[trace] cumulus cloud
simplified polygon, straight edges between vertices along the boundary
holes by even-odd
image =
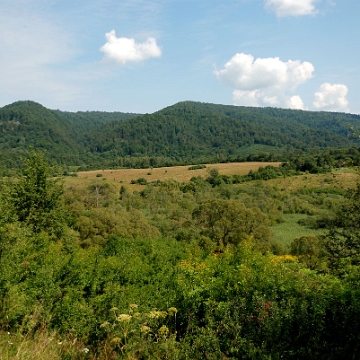
[[[296,16],[311,15],[316,14],[316,9],[314,5],[318,0],[265,0],[265,7],[275,12],[278,17]]]
[[[314,66],[308,62],[301,62],[298,60],[281,61],[278,57],[274,58],[259,58],[255,59],[251,54],[238,53],[225,64],[224,69],[220,70],[215,70],[214,73],[220,82],[234,88],[233,97],[235,104],[239,105],[258,106],[274,106],[296,108],[303,109],[304,105],[300,97],[296,95],[290,96],[289,93],[294,92],[298,86],[310,79],[314,70]]]
[[[288,106],[287,107],[291,109],[305,109],[304,103],[300,97],[296,95],[291,97],[288,102]]]
[[[141,43],[136,43],[133,38],[127,38],[123,37],[117,38],[116,34],[114,29],[105,35],[107,41],[100,49],[105,55],[105,59],[111,60],[123,65],[129,62],[139,62],[149,58],[153,58],[160,57],[162,54],[161,48],[157,44],[155,38],[149,37],[145,42]]]
[[[348,90],[347,86],[340,84],[335,84],[325,83],[320,86],[319,91],[315,93],[315,97],[313,105],[315,109],[330,111],[335,111],[348,112],[348,101],[346,97]]]

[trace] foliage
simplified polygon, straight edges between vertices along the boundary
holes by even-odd
[[[330,229],[325,244],[330,262],[329,263],[331,268],[337,273],[343,274],[344,272],[348,271],[348,266],[360,265],[360,184],[358,184],[356,189],[348,191],[347,201],[343,203],[341,207],[337,212],[335,218],[330,220],[329,225]]]
[[[110,129],[105,126],[101,130],[91,133],[90,147],[98,153],[119,156],[119,161],[128,164],[132,163],[134,167],[157,167],[160,160],[165,165],[164,161],[173,165],[197,162],[234,161],[241,159],[251,161],[270,161],[285,155],[287,159],[290,153],[310,152],[313,148],[344,147],[349,147],[351,143],[347,136],[349,122],[359,123],[358,117],[338,114],[315,113],[265,108],[261,109],[183,102],[149,115],[140,116],[118,124]],[[327,119],[332,121],[333,126],[318,126],[325,123]],[[140,165],[138,161],[140,157],[147,162]],[[263,146],[263,151],[255,150],[258,145]]]
[[[296,238],[291,242],[291,246],[290,253],[295,256],[297,256],[300,261],[306,264],[306,266],[313,270],[318,269],[323,269],[327,266],[324,265],[324,258],[325,252],[323,248],[323,245],[316,236],[312,235],[307,236],[303,236]]]
[[[131,180],[131,184],[135,184],[146,185],[148,182],[145,178],[141,177],[141,178],[136,179],[138,180]]]
[[[202,169],[206,168],[206,165],[202,164],[200,166],[200,164],[198,165],[194,165],[189,167],[188,170],[195,170]]]
[[[198,176],[186,183],[169,180],[146,184],[139,192],[102,179],[83,181],[73,178],[67,188],[56,178],[48,177],[52,173],[41,153],[31,152],[24,164],[21,177],[0,182],[0,357],[37,359],[40,345],[46,358],[98,359],[299,359],[354,359],[360,351],[360,274],[358,261],[359,187],[350,192],[345,200],[341,191],[320,191],[335,186],[332,182],[317,188],[306,187],[292,191],[272,185],[262,179],[235,184],[227,180],[215,169],[209,169],[210,182]],[[270,227],[281,222],[286,225],[288,213],[307,219],[307,225],[314,219],[322,219],[332,226],[327,241],[308,232],[306,236],[287,236],[291,254],[285,252],[274,255]],[[61,222],[61,231],[57,231],[57,221]],[[329,251],[334,248],[342,251],[337,253]],[[70,215],[66,219],[64,206]],[[261,174],[272,173],[271,168]]]
[[[25,161],[20,178],[14,184],[10,193],[9,202],[13,213],[19,221],[29,226],[34,232],[39,233],[44,230],[50,235],[55,236],[59,238],[62,234],[66,219],[66,215],[62,206],[61,197],[63,189],[60,179],[49,179],[51,173],[50,169],[44,159],[43,153],[33,151]]]
[[[287,160],[295,156],[317,153],[321,149],[329,149],[328,156],[322,157],[322,163],[310,155],[304,163],[298,164],[302,171],[317,172],[325,165],[329,166],[358,165],[360,156],[356,148],[340,159],[330,152],[349,148],[354,144],[358,144],[358,140],[349,138],[349,124],[356,128],[360,128],[360,119],[358,115],[265,108],[254,108],[185,102],[179,103],[152,114],[143,115],[122,113],[88,112],[71,113],[47,109],[39,104],[29,101],[20,101],[0,108],[0,129],[2,133],[0,148],[2,155],[0,166],[6,167],[5,172],[21,166],[21,158],[30,146],[47,151],[47,157],[51,162],[62,166],[65,173],[70,165],[82,170],[117,167],[145,168],[178,165],[213,163],[221,161],[262,161]]]
[[[197,226],[199,226],[203,235],[207,236],[221,247],[231,244],[237,245],[242,241],[252,236],[259,248],[266,250],[269,240],[269,229],[266,225],[268,217],[257,208],[248,208],[242,203],[235,200],[223,200],[217,199],[215,200],[208,200],[201,203],[193,212],[193,217],[196,221]]]
[[[179,264],[181,270],[179,285],[183,295],[181,303],[178,307],[181,320],[185,322],[183,330],[184,348],[187,358],[275,359],[279,358],[290,359],[336,359],[342,356],[352,358],[356,354],[358,334],[353,336],[360,323],[352,317],[358,312],[358,298],[353,284],[341,284],[340,280],[327,276],[319,276],[310,270],[304,269],[301,265],[282,257],[262,256],[252,251],[248,244],[233,252],[228,251],[220,255],[208,257],[204,260],[195,255],[190,259]]]

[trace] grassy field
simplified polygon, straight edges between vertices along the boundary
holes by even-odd
[[[325,231],[321,229],[317,230],[308,228],[297,223],[299,220],[304,219],[308,217],[308,215],[300,214],[283,214],[284,223],[277,224],[271,227],[272,239],[288,247],[292,241],[296,238],[303,236],[310,235],[324,235]]]
[[[283,178],[273,179],[265,182],[267,185],[291,192],[303,189],[318,188],[322,189],[331,188],[336,188],[345,190],[355,188],[357,183],[359,182],[360,176],[358,172],[342,170],[324,174],[305,174],[297,176]],[[311,229],[298,224],[298,220],[307,218],[308,215],[300,214],[284,214],[283,216],[284,222],[271,227],[272,239],[288,247],[295,238],[307,235],[314,235],[316,236],[325,234],[327,231]]]
[[[172,179],[181,182],[189,181],[193,176],[201,176],[205,178],[209,176],[209,169],[214,168],[218,169],[219,173],[223,175],[230,175],[235,174],[244,175],[248,174],[250,170],[256,171],[260,166],[264,167],[268,165],[279,166],[281,162],[241,162],[239,163],[230,163],[208,164],[207,163],[206,168],[194,170],[188,170],[191,165],[183,166],[141,169],[126,169],[104,170],[98,170],[82,172],[78,172],[78,178],[68,178],[67,183],[77,182],[80,179],[91,181],[95,179],[105,179],[126,185],[131,190],[135,190],[141,188],[141,185],[137,185],[131,184],[131,180],[135,180],[140,178],[144,178],[149,182],[159,180],[163,180]]]
[[[340,172],[335,172],[323,174],[305,174],[301,175],[282,178],[274,179],[266,181],[266,184],[270,186],[275,186],[281,189],[291,191],[295,191],[304,188],[334,188],[345,189],[354,188],[359,180],[359,173],[347,172],[342,171]]]

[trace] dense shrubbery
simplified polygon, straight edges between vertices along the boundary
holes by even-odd
[[[32,152],[18,181],[2,181],[1,186],[0,222],[0,356],[10,358],[21,352],[25,340],[19,341],[20,335],[36,344],[45,336],[51,358],[144,359],[322,359],[355,358],[360,350],[360,293],[358,214],[360,188],[354,190],[345,202],[339,193],[300,191],[296,194],[271,188],[260,183],[256,186],[234,185],[229,181],[216,182],[220,176],[216,170],[209,171],[210,181],[195,177],[189,184],[166,181],[149,184],[140,192],[131,192],[122,185],[119,195],[108,181],[97,179],[87,187],[73,185],[62,194],[63,188],[58,180],[47,177],[48,169],[41,154]],[[297,238],[291,244],[291,255],[275,255],[271,253],[270,225],[279,221],[285,212],[315,213],[319,215],[333,214],[326,225],[332,227],[328,237],[319,238],[312,236]],[[1,341],[7,335],[12,341]]]

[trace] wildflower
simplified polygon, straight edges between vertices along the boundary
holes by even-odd
[[[120,342],[121,344],[121,339],[117,337],[114,338],[110,341],[113,343],[119,344]]]
[[[150,327],[143,324],[142,326],[141,324],[141,332],[145,333],[149,333],[151,330],[151,328]]]
[[[170,307],[168,310],[168,313],[171,315],[175,314],[179,311],[174,307]]]
[[[80,351],[87,354],[88,353],[89,353],[90,350],[87,348],[85,348]]]
[[[149,312],[148,317],[153,319],[164,318],[167,316],[167,312],[165,311],[160,311],[152,310],[154,311],[150,311],[150,314]]]
[[[111,324],[107,321],[106,321],[100,325],[101,328],[106,327]]]
[[[130,322],[130,321],[132,317],[131,315],[127,314],[121,314],[117,317],[117,321],[122,322]]]
[[[158,334],[163,337],[167,337],[169,333],[169,330],[167,326],[163,325],[158,331]]]
[[[138,305],[136,304],[130,304],[129,307],[131,309],[137,309],[138,307]]]
[[[114,307],[109,310],[111,311],[117,311],[119,309],[116,307]]]

